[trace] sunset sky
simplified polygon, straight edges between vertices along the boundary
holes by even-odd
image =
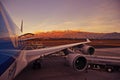
[[[19,26],[22,19],[23,19],[24,23],[24,33],[31,32],[47,31],[60,30],[74,30],[81,31],[96,32],[100,32],[98,33],[105,32],[120,32],[120,0],[1,0],[4,5],[15,23]]]

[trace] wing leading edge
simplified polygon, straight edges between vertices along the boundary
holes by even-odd
[[[26,56],[29,57],[33,57],[31,56],[35,57],[31,60],[30,61],[34,60],[41,56],[44,56],[58,52],[68,48],[78,46],[82,44],[90,43],[91,41],[88,39],[84,42],[75,43],[71,44],[63,45],[52,47],[45,48],[33,50],[26,50]],[[37,56],[38,56],[38,57],[37,58]],[[29,59],[29,58],[28,57],[28,59]]]

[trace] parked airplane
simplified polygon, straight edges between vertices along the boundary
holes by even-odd
[[[83,49],[82,51],[83,53],[92,55],[94,52],[94,48],[90,46],[85,45],[83,44],[90,43],[91,41],[87,39],[87,41],[78,43],[71,44],[58,46],[54,47],[45,48],[33,50],[27,50],[21,49],[21,48],[18,43],[19,42],[18,37],[21,33],[22,29],[21,30],[15,25],[5,9],[5,8],[1,2],[0,3],[0,80],[11,80],[15,78],[15,76],[17,76],[30,62],[34,61],[39,64],[40,63],[36,60],[44,56],[55,53],[61,51],[62,51],[67,55],[68,55],[67,59],[69,64],[76,70],[78,71],[82,71],[85,70],[86,66],[87,66],[87,62],[86,58],[82,56],[79,54],[70,54],[70,52],[68,48],[73,47],[77,47]]]

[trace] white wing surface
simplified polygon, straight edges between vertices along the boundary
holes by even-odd
[[[83,44],[89,43],[92,41],[88,40],[90,41],[86,40],[88,41],[83,42],[70,44],[57,46],[53,47],[44,48],[40,49],[31,50],[27,50],[25,51],[26,53],[26,58],[27,56],[30,62],[40,57],[40,56],[44,56],[58,52],[71,47],[77,46]]]

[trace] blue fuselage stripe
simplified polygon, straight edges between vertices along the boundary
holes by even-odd
[[[13,57],[0,54],[0,59],[1,57],[2,61],[0,61],[0,76],[6,71],[15,60]]]

